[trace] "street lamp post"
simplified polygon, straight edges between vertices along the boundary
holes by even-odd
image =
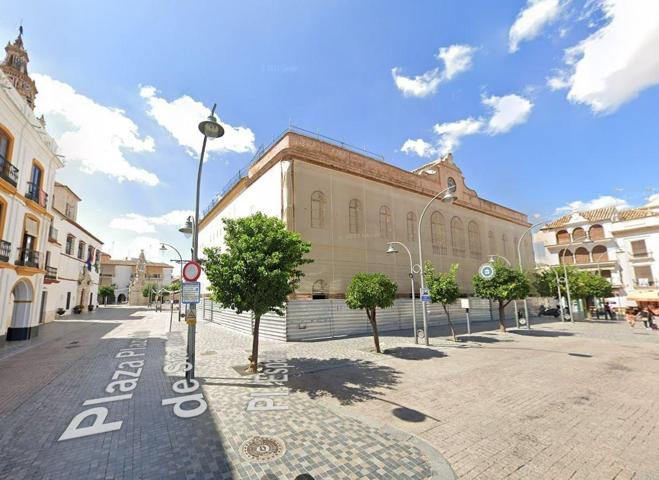
[[[183,230],[192,226],[192,261],[198,261],[198,230],[199,218],[200,186],[203,162],[207,141],[210,136],[211,139],[221,137],[224,133],[224,129],[217,121],[214,115],[216,104],[214,104],[210,114],[207,119],[199,123],[198,128],[203,135],[203,140],[198,167],[196,183],[195,212],[194,223],[189,218]],[[194,378],[195,358],[196,309],[196,304],[191,302],[186,321],[188,325],[187,353],[189,365],[186,374],[186,379],[189,383]]]
[[[421,238],[421,227],[423,218],[427,210],[435,199],[444,194],[441,200],[445,203],[452,203],[456,198],[454,194],[455,186],[450,186],[443,190],[442,190],[432,197],[430,201],[426,205],[423,210],[418,221],[417,234],[419,258],[420,274],[420,282],[422,291],[425,287],[425,282],[423,270],[422,241]],[[426,302],[422,302],[422,310],[423,322],[425,345],[429,345]]]
[[[572,310],[571,299],[568,276],[567,271],[567,267],[564,260],[565,252],[567,252],[567,248],[565,247],[559,256],[559,263],[563,263],[564,274],[564,278],[566,287],[567,299],[567,305],[571,323],[574,323],[574,318]]]
[[[564,316],[562,313],[562,307],[560,306],[562,303],[562,296],[560,288],[560,280],[557,269],[552,269],[550,265],[542,264],[537,264],[547,267],[549,267],[549,269],[554,271],[556,278],[557,296],[559,303],[559,311],[561,314],[561,318],[563,322],[565,321]]]
[[[160,251],[166,251],[168,248],[176,252],[179,258],[180,272],[179,282],[182,286],[183,278],[183,259],[181,254],[176,247],[170,244],[161,241]],[[179,322],[180,320],[181,303],[180,293],[179,296]],[[172,311],[173,309],[173,295],[170,291],[170,302],[172,305]],[[169,330],[171,333],[171,314],[170,317],[170,326]]]
[[[385,253],[394,254],[399,253],[393,246],[394,244],[402,246],[404,248],[408,255],[410,263],[410,271],[409,276],[411,285],[412,301],[413,324],[414,332],[414,340],[415,344],[418,344],[417,328],[416,309],[416,296],[414,280],[414,273],[420,273],[421,269],[419,265],[415,265],[413,262],[411,253],[408,247],[404,244],[397,241],[388,242],[388,249]]]

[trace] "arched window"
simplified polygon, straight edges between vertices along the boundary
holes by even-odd
[[[471,258],[478,259],[481,257],[482,253],[481,244],[480,233],[478,225],[474,221],[470,221],[468,225],[468,240],[470,256]]]
[[[603,226],[598,224],[590,227],[589,231],[589,235],[590,239],[594,241],[597,240],[601,240],[605,238]]]
[[[496,244],[494,232],[491,229],[488,234],[488,244],[489,242],[488,249],[489,247],[488,255],[492,255],[496,254],[497,249],[496,248]]]
[[[69,255],[73,255],[74,249],[75,238],[74,236],[69,234],[68,236],[67,234],[66,242],[65,253]]]
[[[448,255],[446,229],[444,217],[440,212],[434,211],[431,216],[431,239],[433,247],[433,253],[435,254]]]
[[[508,253],[508,239],[506,234],[503,234],[502,237],[502,248],[503,256],[506,257],[507,257]]]
[[[312,299],[324,299],[328,298],[327,286],[325,281],[321,279],[314,282],[312,288]]]
[[[606,247],[602,245],[597,245],[593,248],[592,253],[592,261],[595,263],[608,261],[608,251]]]
[[[590,263],[590,256],[589,252],[586,248],[582,247],[580,247],[576,249],[575,253],[576,263],[579,264],[583,264]]]
[[[361,233],[362,217],[361,205],[360,201],[356,199],[351,199],[349,205],[349,232],[353,234]]]
[[[572,238],[574,242],[580,242],[586,239],[586,233],[584,229],[580,227],[578,227],[573,230],[572,234]]]
[[[11,164],[13,141],[13,136],[0,124],[0,178],[9,182],[14,186],[16,186],[18,181],[18,169]]]
[[[79,259],[83,259],[84,258],[85,242],[81,241],[79,241],[78,246],[77,258]]]
[[[572,264],[574,263],[574,259],[572,253],[569,249],[564,249],[559,252],[559,258],[560,264]]]
[[[384,205],[380,207],[379,216],[379,221],[380,233],[383,238],[391,238],[392,232],[393,231],[392,224],[391,214],[390,210],[388,206]]]
[[[465,249],[465,234],[463,224],[461,220],[457,217],[453,217],[451,221],[451,235],[452,251],[454,256],[464,257],[466,252]]]
[[[311,228],[324,228],[325,222],[325,195],[320,191],[314,191],[311,196]]]
[[[407,241],[415,241],[416,239],[415,229],[417,228],[417,223],[416,216],[414,212],[411,211],[407,213],[406,225],[407,223]]]
[[[556,233],[557,244],[569,244],[570,242],[570,235],[567,230],[562,230]]]

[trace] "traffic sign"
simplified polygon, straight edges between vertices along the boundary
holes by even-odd
[[[489,263],[483,263],[479,268],[479,274],[483,279],[488,280],[492,279],[496,273],[495,269],[493,265]]]
[[[183,276],[185,280],[189,282],[193,282],[197,280],[201,274],[201,265],[195,261],[189,261],[184,265],[183,270]]]
[[[431,302],[431,300],[430,293],[428,288],[421,288],[420,291],[421,301],[426,303]]]
[[[195,304],[200,302],[200,282],[183,282],[181,289],[181,303],[186,304]]]

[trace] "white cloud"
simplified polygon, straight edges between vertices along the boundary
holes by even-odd
[[[141,234],[148,233],[156,233],[156,226],[173,226],[178,227],[183,225],[188,216],[194,215],[194,212],[185,210],[175,210],[162,215],[150,217],[135,213],[128,213],[116,218],[112,219],[109,225],[110,228],[126,230]]]
[[[563,214],[581,211],[585,211],[609,207],[615,207],[619,209],[629,208],[630,206],[626,200],[608,195],[604,195],[588,201],[576,200],[556,209],[555,214]]]
[[[472,59],[477,48],[467,45],[454,44],[448,47],[440,48],[436,58],[443,60],[445,67],[442,76],[442,80],[451,80],[454,76],[471,68],[473,64]]]
[[[440,84],[451,79],[460,73],[470,69],[473,65],[472,58],[477,48],[467,45],[454,44],[448,47],[442,47],[437,54],[436,58],[444,63],[444,69],[435,68],[415,77],[409,77],[402,75],[400,67],[394,67],[391,71],[396,87],[407,97],[417,97],[422,98],[435,94]]]
[[[152,117],[176,139],[180,145],[186,147],[191,155],[199,156],[201,149],[203,138],[198,129],[198,123],[210,115],[210,108],[186,94],[177,99],[170,101],[158,96],[158,92],[154,86],[145,86],[140,89],[140,94],[149,104],[148,114]],[[255,151],[255,136],[251,129],[241,126],[235,127],[217,118],[225,130],[223,137],[208,140],[206,148],[207,152],[215,152],[220,154],[226,152],[233,152],[242,153]]]
[[[646,207],[650,207],[654,208],[659,207],[659,193],[656,193],[651,195],[646,198],[647,202]]]
[[[401,151],[408,154],[414,153],[418,156],[423,157],[431,156],[436,153],[436,149],[429,143],[420,138],[415,140],[410,139],[406,140],[402,147],[401,146]]]
[[[413,78],[404,76],[400,73],[401,69],[396,67],[391,70],[397,88],[407,97],[425,97],[436,93],[436,92],[441,80],[440,72],[438,68],[428,71],[421,75],[418,75]]]
[[[469,118],[447,123],[437,124],[433,127],[434,133],[438,136],[437,145],[439,153],[443,155],[454,151],[460,145],[462,137],[479,133],[483,127],[483,119]]]
[[[492,135],[508,132],[513,126],[526,122],[534,105],[528,99],[514,94],[507,95],[499,97],[495,96],[488,97],[483,99],[482,103],[487,106],[493,108],[493,113],[488,122],[487,132]]]
[[[561,11],[562,5],[559,0],[528,0],[524,9],[520,11],[515,21],[509,31],[509,50],[512,54],[517,51],[521,42],[533,39],[538,35],[544,27],[556,19]]]
[[[153,186],[159,183],[158,177],[153,173],[133,165],[125,158],[124,153],[130,151],[137,153],[154,151],[154,139],[148,136],[140,137],[137,126],[122,110],[102,105],[76,91],[69,85],[42,74],[32,74],[39,92],[37,111],[45,115],[51,131],[62,130],[61,134],[55,136],[62,152],[69,161],[79,162],[82,170],[88,173],[101,172],[122,181],[133,181]]]
[[[566,51],[565,61],[569,72],[550,80],[556,86],[570,88],[567,97],[569,101],[588,105],[596,113],[609,113],[615,111],[619,106],[635,97],[643,90],[659,83],[659,56],[656,52],[659,41],[659,0],[593,0],[593,4],[603,13],[607,23],[580,43]]]

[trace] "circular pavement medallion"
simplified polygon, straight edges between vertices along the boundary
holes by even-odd
[[[244,442],[241,447],[241,454],[247,459],[252,462],[264,463],[275,460],[283,456],[286,450],[284,442],[278,438],[272,437],[266,437],[256,436]]]

